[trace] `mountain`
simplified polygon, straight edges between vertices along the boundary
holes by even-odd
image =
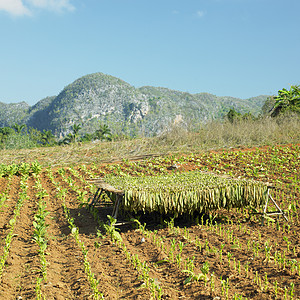
[[[250,112],[255,115],[259,113],[268,96],[260,96],[247,99],[241,99],[230,97],[219,97],[206,93],[192,94],[160,87],[146,86],[138,89],[118,78],[101,73],[95,73],[82,77],[65,87],[59,95],[45,98],[41,100],[32,107],[24,102],[13,104],[5,104],[0,102],[0,126],[10,126],[15,123],[24,124],[40,130],[50,130],[57,135],[65,135],[70,132],[71,125],[82,123],[82,132],[92,132],[99,126],[99,122],[106,123],[111,128],[113,132],[129,134],[140,134],[151,135],[159,133],[172,124],[179,123],[185,126],[191,126],[211,120],[221,118],[232,108],[241,113]]]
[[[30,106],[25,102],[16,103],[8,104],[0,102],[0,127],[4,127],[9,126],[15,123],[18,123],[26,117],[28,113]]]

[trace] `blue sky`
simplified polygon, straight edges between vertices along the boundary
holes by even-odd
[[[25,101],[32,105],[47,96],[57,95],[64,87],[80,77],[90,73],[101,72],[118,77],[136,87],[147,85],[160,86],[191,93],[207,92],[220,96],[230,96],[244,98],[261,95],[275,95],[280,88],[288,88],[294,84],[300,84],[300,20],[299,16],[300,0],[0,0],[0,102],[7,103]]]

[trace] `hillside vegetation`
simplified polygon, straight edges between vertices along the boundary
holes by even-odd
[[[173,124],[180,122],[183,126],[192,128],[199,124],[224,117],[231,108],[243,114],[249,112],[254,115],[258,115],[268,96],[260,96],[247,99],[241,99],[230,97],[219,97],[206,93],[192,94],[160,87],[146,87],[136,88],[118,78],[100,73],[96,73],[81,77],[67,86],[56,96],[44,98],[32,107],[24,102],[16,104],[8,104],[0,103],[0,127],[11,126],[15,123],[24,124],[40,131],[49,130],[57,136],[65,136],[71,132],[73,124],[82,124],[82,132],[89,133],[96,130],[100,122],[108,125],[114,134],[123,134],[133,136],[140,135],[151,136],[162,132]]]
[[[181,127],[175,126],[165,133],[155,137],[143,137],[132,139],[125,139],[110,141],[104,140],[100,140],[93,142],[75,143],[71,143],[67,145],[38,148],[22,149],[22,145],[17,149],[0,150],[0,163],[10,164],[11,163],[31,162],[38,160],[43,166],[58,165],[67,165],[79,163],[93,163],[119,161],[126,159],[136,158],[151,155],[164,155],[170,153],[197,153],[209,150],[235,147],[256,147],[268,145],[272,145],[292,143],[296,144],[300,142],[300,118],[296,115],[283,115],[276,118],[265,118],[258,120],[247,119],[236,122],[211,122],[202,126],[195,132],[191,131],[187,131]],[[13,141],[25,142],[16,135],[12,135],[17,137]]]
[[[283,91],[274,99],[270,99],[263,107],[271,116],[254,118],[252,114],[237,111],[232,107],[223,121],[210,121],[188,129],[180,122],[174,123],[161,133],[151,137],[123,138],[111,132],[108,124],[102,124],[91,134],[98,140],[84,141],[85,133],[81,134],[81,124],[72,124],[70,132],[59,146],[50,130],[39,131],[21,124],[0,128],[0,142],[4,149],[0,150],[0,299],[52,299],[54,294],[59,299],[242,299],[300,299],[300,247],[299,243],[300,183],[300,118],[298,112],[299,96]],[[120,204],[119,215],[114,214],[113,207],[117,194],[108,193],[100,197],[98,203],[91,203],[99,189],[95,182],[106,182],[118,189]],[[38,104],[45,111],[55,106],[55,98],[49,98]],[[270,194],[280,209],[270,201],[266,212],[266,202]],[[160,96],[149,101],[154,108]],[[39,106],[27,111],[39,111]],[[17,149],[21,148],[27,145],[32,149]],[[116,190],[109,185],[110,191]]]

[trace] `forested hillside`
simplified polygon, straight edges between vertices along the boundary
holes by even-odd
[[[219,97],[206,93],[192,94],[160,87],[145,86],[140,88],[136,88],[118,78],[100,73],[94,73],[80,78],[64,88],[57,96],[47,97],[31,107],[24,102],[13,104],[0,103],[0,127],[11,126],[16,123],[25,125],[40,130],[50,130],[57,136],[64,136],[71,132],[73,124],[81,124],[82,132],[93,132],[98,128],[99,123],[107,124],[114,134],[122,132],[127,135],[150,135],[157,134],[165,130],[174,123],[180,123],[185,127],[191,128],[209,120],[222,118],[231,108],[242,114],[249,112],[254,115],[258,115],[268,96],[260,96],[248,99],[241,99],[230,97]]]

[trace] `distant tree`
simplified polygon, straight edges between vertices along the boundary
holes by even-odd
[[[93,134],[87,133],[81,138],[82,143],[83,142],[88,142],[93,140],[94,136]]]
[[[26,133],[20,132],[22,133],[14,133],[9,135],[5,142],[5,148],[8,149],[28,149],[33,148],[38,146],[37,144],[26,131]]]
[[[248,112],[242,115],[242,117],[243,120],[255,120],[256,119],[254,115],[253,115],[249,112]]]
[[[72,127],[72,132],[73,130],[72,137],[72,142],[77,142],[77,140],[79,136],[79,131],[82,127],[81,128],[81,124],[74,124]]]
[[[41,135],[41,131],[40,131],[35,128],[29,127],[28,129],[28,133],[27,133],[32,141],[38,146],[40,146]]]
[[[237,121],[241,120],[242,116],[240,113],[236,112],[234,108],[232,108],[232,110],[231,108],[227,114],[227,119],[231,122],[229,123],[233,123]]]
[[[271,112],[271,116],[274,117],[278,116],[280,113],[284,113],[290,111],[300,113],[300,86],[298,85],[292,85],[290,89],[291,90],[288,90],[284,88],[283,89],[278,91],[278,95],[274,97],[275,103],[273,107],[270,112]]]
[[[72,127],[72,133],[70,133],[66,136],[65,137],[59,144],[70,144],[78,141],[79,136],[79,132],[81,128],[81,124],[74,124]]]
[[[75,141],[74,139],[74,135],[71,133],[68,134],[68,135],[64,137],[64,139],[58,144],[70,144]]]
[[[261,109],[261,112],[263,116],[268,115],[273,108],[275,104],[275,99],[274,99],[275,97],[273,96],[271,96],[267,98],[263,105]]]
[[[100,124],[99,127],[99,129],[95,131],[95,137],[100,140],[106,140],[110,141],[112,140],[112,136],[111,131],[108,126],[109,125],[104,124]]]
[[[47,130],[43,130],[43,132],[41,134],[41,143],[44,145],[53,145],[55,142],[55,137],[52,133],[51,130],[45,131]]]
[[[239,122],[243,120],[246,121],[254,120],[257,118],[249,112],[242,114],[234,110],[236,109],[233,108],[231,109],[230,109],[226,116],[227,116],[227,119],[231,122],[229,123],[234,123]]]
[[[21,133],[24,128],[26,128],[26,125],[24,124],[20,125],[16,123],[11,127],[14,129],[17,134]]]
[[[4,127],[0,128],[0,144],[6,143],[5,142],[10,134],[14,133],[14,130],[12,128],[8,127]]]

